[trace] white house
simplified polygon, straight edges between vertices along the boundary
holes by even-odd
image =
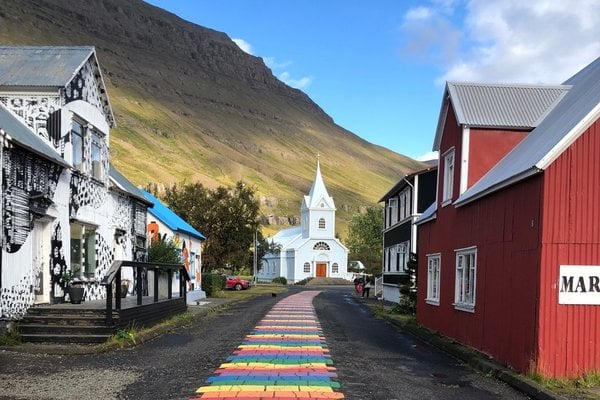
[[[205,238],[202,234],[147,191],[141,190],[147,200],[154,204],[147,211],[147,233],[150,240],[164,236],[172,241],[181,251],[181,255],[182,261],[190,277],[190,287],[187,296],[189,304],[193,304],[195,300],[206,297],[205,293],[201,290],[201,245]],[[178,276],[177,279],[173,279],[173,292],[179,292]]]
[[[335,215],[336,209],[333,198],[329,196],[321,175],[319,161],[317,167],[315,179],[308,195],[304,196],[301,208],[301,225],[280,231],[275,235],[266,240],[275,245],[278,249],[264,256],[257,277],[258,281],[270,281],[277,277],[285,277],[289,283],[294,283],[310,277],[330,277],[347,278],[348,249],[335,237]]]
[[[135,191],[126,188],[132,186],[111,168],[109,162],[109,134],[115,123],[94,47],[50,47],[0,46],[0,142],[1,186],[0,313],[0,319],[19,319],[34,304],[62,301],[64,283],[61,275],[68,271],[76,278],[83,281],[86,300],[105,298],[106,290],[100,283],[114,259],[144,260],[146,250],[145,222],[147,206],[151,204]]]

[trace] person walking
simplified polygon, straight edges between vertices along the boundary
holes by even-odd
[[[367,278],[363,287],[362,292],[362,297],[364,298],[366,293],[366,298],[369,298],[371,283],[369,278]]]

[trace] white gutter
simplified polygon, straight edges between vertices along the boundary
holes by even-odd
[[[6,133],[4,129],[0,128],[0,192],[2,192],[2,199],[0,199],[0,289],[2,286],[2,268],[3,248],[2,244],[3,242],[3,233],[4,229],[3,222],[4,221],[3,214],[3,207],[4,191],[4,187],[2,187],[3,177],[3,166],[4,148],[6,137]]]

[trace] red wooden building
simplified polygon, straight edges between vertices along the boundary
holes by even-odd
[[[434,145],[439,154],[437,201],[418,219],[419,293],[417,319],[420,324],[488,354],[497,360],[522,372],[533,371],[552,377],[578,376],[587,371],[600,371],[600,160],[600,58],[560,86],[533,86],[447,83]]]

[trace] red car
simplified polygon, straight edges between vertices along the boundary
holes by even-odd
[[[226,279],[226,289],[233,289],[238,291],[244,289],[248,289],[250,286],[250,282],[247,280],[241,279],[237,277],[233,276],[227,276]]]

